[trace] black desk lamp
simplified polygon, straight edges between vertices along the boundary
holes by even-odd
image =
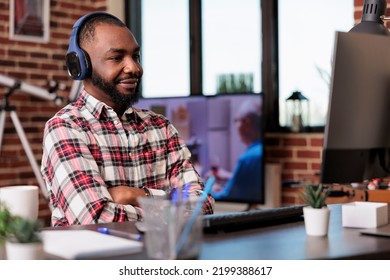
[[[390,32],[384,24],[384,20],[389,20],[390,18],[385,17],[387,2],[386,0],[365,0],[363,7],[361,23],[358,24],[351,29],[350,32],[371,33],[371,34],[382,35],[390,36]],[[390,162],[387,156],[388,150],[381,150],[379,154],[379,160],[380,164],[384,170],[388,173],[390,173]]]
[[[387,3],[386,0],[365,0],[364,2],[362,14],[361,22],[352,28],[349,32],[369,33],[373,34],[384,35],[390,35],[389,31],[384,24],[385,15]]]

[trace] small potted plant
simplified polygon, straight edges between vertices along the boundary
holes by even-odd
[[[329,192],[325,190],[322,184],[316,185],[309,184],[305,186],[302,195],[302,199],[307,206],[303,208],[305,227],[307,235],[314,236],[327,236],[328,232],[328,228],[330,215],[330,210],[326,204],[326,199]]]
[[[44,259],[45,256],[43,242],[41,238],[40,233],[42,226],[41,222],[38,220],[31,220],[17,216],[12,219],[10,226],[10,231],[5,245],[6,249],[7,259],[19,259],[23,260],[34,259]]]
[[[13,218],[8,208],[0,201],[0,260],[2,259],[6,259],[6,254],[5,243],[7,238],[11,232],[11,227],[10,227]]]

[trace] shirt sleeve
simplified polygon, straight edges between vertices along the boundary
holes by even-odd
[[[100,152],[98,146],[94,147],[88,144],[89,140],[85,133],[80,128],[69,123],[60,118],[53,118],[46,124],[43,141],[42,174],[48,189],[50,201],[52,208],[52,225],[62,225],[85,224],[108,222],[118,222],[130,220],[136,220],[141,217],[141,213],[139,209],[130,205],[122,205],[114,203],[108,191],[107,186],[101,176],[98,165],[95,160],[93,154]]]
[[[169,185],[175,187],[180,186],[184,186],[185,184],[190,183],[190,196],[200,196],[202,193],[204,188],[204,184],[200,176],[194,167],[191,161],[191,154],[188,148],[180,137],[175,127],[171,123],[168,126],[168,133],[167,137],[168,141],[168,157],[168,163]],[[203,205],[203,214],[212,214],[214,211],[214,205],[215,201],[210,193]]]
[[[223,187],[221,191],[217,192],[212,192],[213,197],[216,199],[226,198],[229,194],[231,190],[235,184],[242,168],[241,161],[238,161],[236,165],[232,176],[231,177]]]

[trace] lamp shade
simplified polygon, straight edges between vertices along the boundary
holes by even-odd
[[[295,91],[285,100],[308,100],[307,97],[306,97],[299,91]]]
[[[350,31],[351,32],[367,33],[381,35],[386,35],[390,36],[390,32],[385,26],[383,20],[383,16],[385,15],[387,3],[386,0],[365,0],[362,12],[361,22],[353,27]]]

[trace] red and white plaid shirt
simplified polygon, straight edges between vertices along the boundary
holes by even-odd
[[[41,171],[48,189],[50,202],[52,209],[52,226],[57,226],[137,220],[142,217],[142,211],[136,207],[114,203],[108,191],[109,188],[124,185],[137,188],[144,187],[150,189],[152,196],[165,195],[167,185],[177,187],[191,182],[191,195],[200,195],[203,186],[203,182],[190,161],[190,152],[169,120],[162,116],[146,110],[142,110],[131,107],[119,118],[113,109],[83,91],[77,101],[66,106],[46,123],[43,142],[43,151]],[[213,213],[214,200],[210,195],[203,206],[204,215]]]

